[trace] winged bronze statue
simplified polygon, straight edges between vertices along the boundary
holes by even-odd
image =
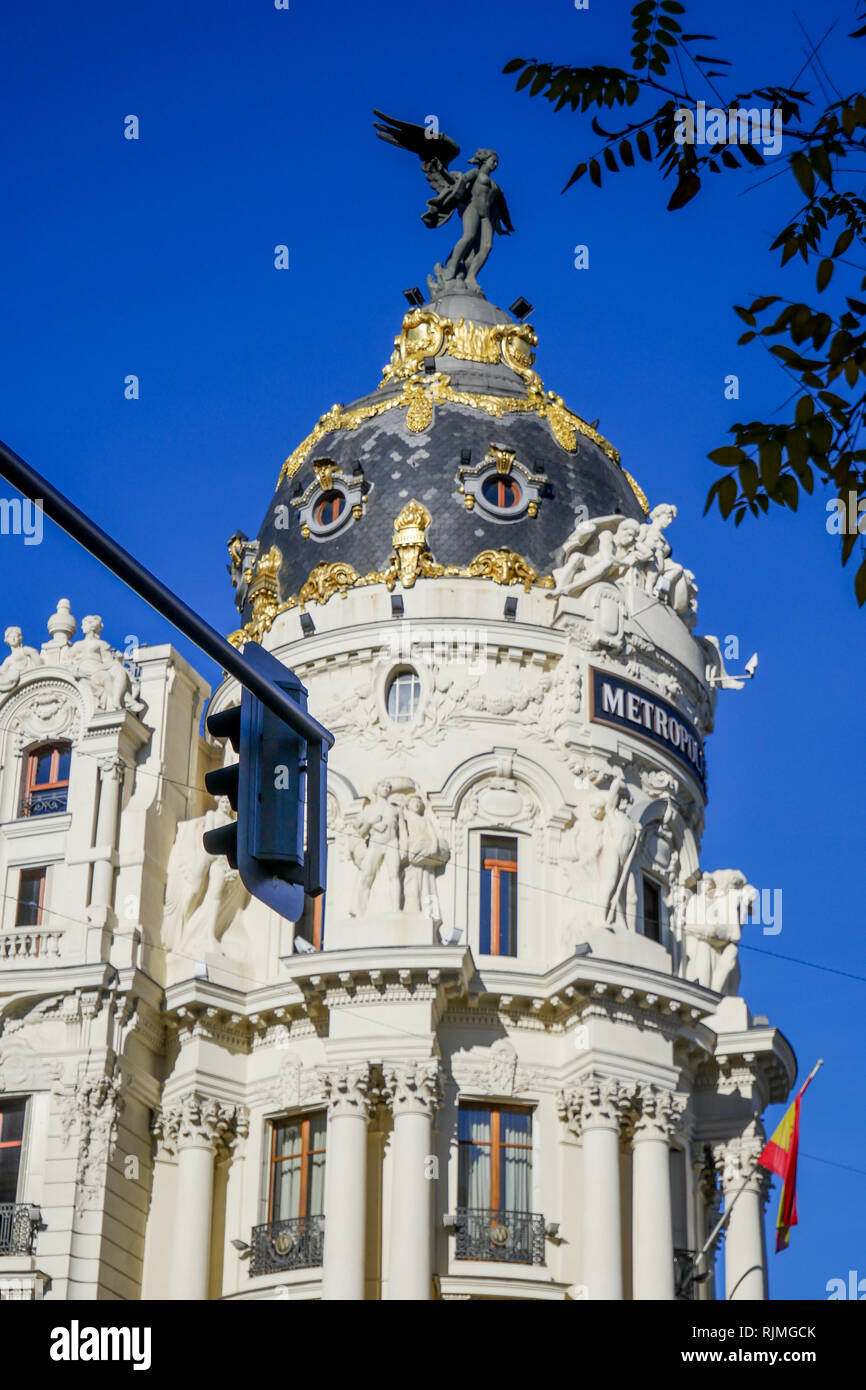
[[[434,193],[421,217],[426,226],[433,228],[445,225],[456,210],[462,219],[462,233],[444,265],[437,263],[427,281],[432,298],[452,290],[483,294],[476,277],[490,255],[494,233],[507,236],[514,230],[503,193],[491,176],[498,165],[498,156],[494,150],[479,149],[468,162],[471,167],[463,172],[448,168],[460,153],[460,147],[450,138],[437,130],[392,118],[374,109],[376,133],[380,139],[418,156],[425,176]]]

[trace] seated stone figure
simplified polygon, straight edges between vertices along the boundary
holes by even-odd
[[[736,995],[739,985],[738,950],[742,927],[757,893],[740,871],[727,869],[702,874],[687,896],[683,916],[683,959],[681,969],[685,978],[723,995]]]

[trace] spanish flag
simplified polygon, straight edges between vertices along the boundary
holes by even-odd
[[[796,1184],[801,1102],[803,1094],[824,1061],[820,1059],[807,1078],[759,1157],[759,1164],[782,1178],[782,1187],[776,1225],[777,1229],[776,1253],[788,1247],[791,1228],[798,1224]]]

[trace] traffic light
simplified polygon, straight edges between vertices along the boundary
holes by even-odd
[[[237,871],[248,891],[288,920],[299,920],[306,895],[316,896],[324,891],[326,882],[326,797],[327,751],[331,736],[322,728],[322,739],[305,739],[243,687],[240,704],[207,717],[207,728],[215,738],[228,738],[239,756],[238,762],[206,774],[204,783],[212,796],[226,796],[237,813],[236,821],[205,833],[202,841],[208,853],[225,856]],[[307,712],[307,692],[295,674],[259,645],[249,642],[243,651],[245,660]]]

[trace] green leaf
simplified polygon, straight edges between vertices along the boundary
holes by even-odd
[[[646,131],[642,129],[637,132],[636,139],[639,152],[644,159],[651,162],[653,157],[651,150],[650,141]]]
[[[603,152],[604,161],[608,169],[612,172],[618,172],[619,170],[616,160],[610,148],[606,147]]]
[[[795,412],[795,420],[797,424],[803,424],[810,420],[814,414],[814,403],[810,395],[805,395],[798,400]]]
[[[759,452],[761,480],[768,493],[772,494],[778,484],[782,461],[781,443],[777,440],[770,440],[760,445]]]
[[[748,326],[753,327],[757,326],[756,318],[752,312],[738,305],[734,305],[734,310]]]
[[[756,336],[755,331],[749,330],[741,335],[737,340],[737,345],[744,345],[753,340]]]
[[[515,89],[518,91],[527,85],[534,77],[537,69],[535,65],[528,65],[517,81]]]
[[[589,163],[589,167],[590,179],[595,186],[601,188],[601,175],[600,166],[598,160],[592,159]]]
[[[848,226],[839,236],[836,241],[832,254],[834,258],[844,253],[850,245],[854,237],[854,229]]]
[[[856,573],[854,582],[855,596],[859,607],[862,607],[866,601],[866,559],[861,564]]]
[[[719,507],[722,517],[726,519],[730,514],[736,502],[738,491],[736,480],[729,475],[720,481],[718,492]]]
[[[779,296],[763,296],[753,301],[750,308],[753,313],[758,313],[763,311],[772,304],[778,301]]]
[[[811,164],[807,156],[801,151],[795,151],[789,161],[793,172],[801,189],[806,196],[811,199],[814,192],[814,175]]]
[[[721,158],[724,165],[729,168],[740,168],[739,163],[732,151],[726,148],[722,152]]]
[[[525,60],[521,58],[514,58],[505,64],[502,71],[505,75],[520,70],[525,64]]]
[[[667,209],[673,211],[681,208],[694,198],[701,188],[701,181],[698,175],[691,170],[681,174],[677,185],[667,205]]]
[[[672,14],[685,14],[685,7],[676,0],[661,0],[661,9],[667,13]]]
[[[796,479],[789,474],[784,474],[779,481],[779,488],[785,504],[795,511],[798,509],[798,487]]]
[[[723,446],[710,452],[707,456],[713,463],[725,468],[739,467],[740,463],[747,457],[744,450],[735,446]]]
[[[746,458],[741,464],[738,470],[741,488],[746,497],[751,500],[756,496],[758,485],[758,468],[752,459]]]
[[[829,283],[833,273],[834,267],[833,259],[825,258],[819,264],[816,276],[816,286],[818,291],[822,292]]]
[[[630,167],[634,167],[634,155],[628,140],[623,139],[619,146],[619,151],[620,157],[624,165]]]

